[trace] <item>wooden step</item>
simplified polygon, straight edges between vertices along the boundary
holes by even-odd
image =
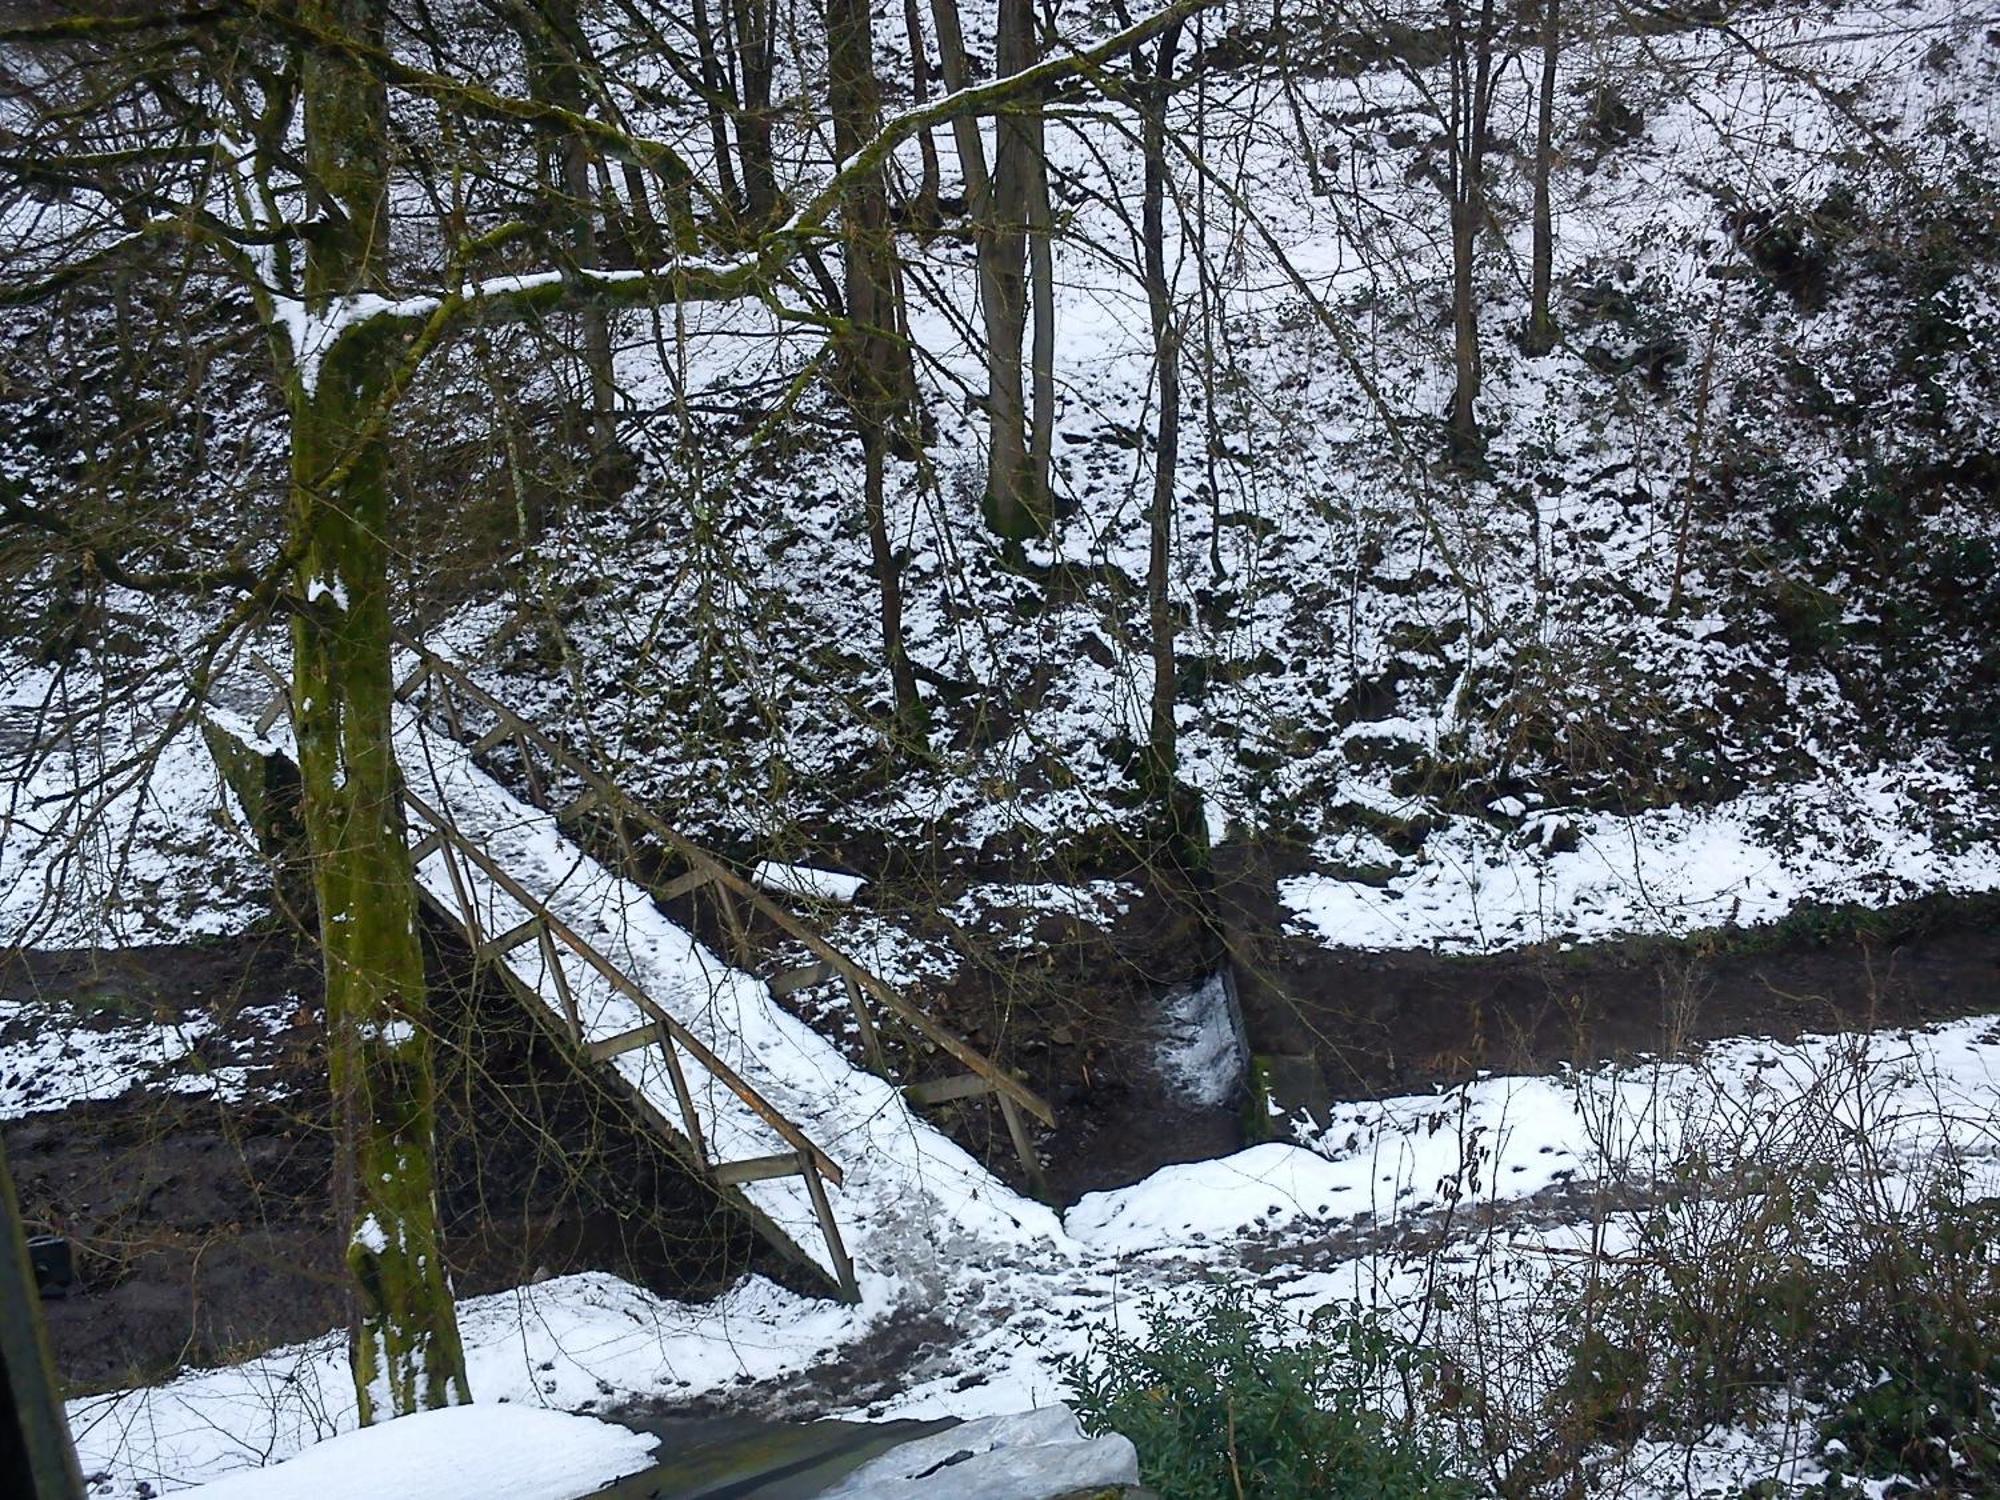
[[[533,940],[538,936],[544,925],[544,918],[538,912],[506,932],[482,943],[476,950],[476,958],[483,962],[500,957]]]
[[[595,787],[586,787],[585,791],[553,813],[559,822],[571,819],[594,808],[600,800],[600,794]]]
[[[928,1106],[982,1095],[994,1091],[997,1085],[989,1078],[978,1074],[969,1073],[943,1079],[920,1082],[906,1086],[903,1092],[907,1098],[918,1104]]]
[[[603,1040],[588,1043],[588,1050],[593,1061],[606,1062],[630,1052],[660,1042],[661,1028],[657,1022],[650,1022]]]
[[[797,1153],[787,1153],[716,1164],[713,1170],[714,1179],[723,1186],[732,1186],[800,1174],[801,1164]]]
[[[657,899],[662,902],[671,901],[709,884],[715,879],[714,869],[707,867],[697,867],[658,887],[655,893]]]
[[[417,665],[394,690],[395,696],[399,701],[407,700],[430,676],[432,669],[432,663],[427,658],[420,658]]]

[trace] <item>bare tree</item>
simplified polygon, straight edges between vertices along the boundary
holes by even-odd
[[[985,501],[988,524],[999,535],[1016,541],[1046,532],[1053,520],[1049,480],[1053,419],[1053,281],[1043,115],[1032,90],[997,120],[994,164],[983,213],[977,217],[980,298],[985,329],[989,444]],[[1032,0],[999,0],[995,74],[1001,77],[1019,76],[1034,66],[1038,51]],[[1029,310],[1028,263],[1033,242],[1035,333],[1032,355],[1033,411],[1024,400],[1023,381]]]
[[[40,50],[15,86],[15,128],[0,159],[7,199],[59,193],[64,211],[7,216],[0,305],[27,303],[170,264],[234,288],[228,306],[266,341],[292,453],[285,549],[264,574],[225,571],[211,582],[248,589],[227,626],[257,619],[282,587],[292,622],[294,718],[324,962],[333,1082],[347,1119],[354,1198],[347,1252],[360,1300],[353,1369],[363,1421],[464,1400],[467,1384],[433,1203],[431,1039],[392,725],[390,562],[396,530],[390,423],[421,370],[471,320],[494,323],[590,308],[762,300],[827,333],[876,439],[908,392],[881,183],[891,152],[916,132],[1008,106],[1131,51],[1201,2],[1185,0],[1074,54],[948,95],[879,129],[863,68],[850,76],[840,167],[785,219],[740,236],[732,204],[673,147],[574,104],[603,96],[611,81],[571,44],[581,94],[564,84],[516,97],[495,86],[479,62],[454,64],[436,27],[389,24],[391,0],[303,0],[295,6],[148,12],[110,1],[72,16],[0,30],[0,47]],[[629,269],[601,269],[574,252],[536,260],[547,239],[521,211],[540,138],[579,143],[586,165],[630,167],[662,203],[671,258]],[[815,310],[794,269],[832,236],[836,216],[860,312]],[[7,495],[8,520],[64,536],[60,503]],[[465,144],[449,121],[479,121],[494,145],[441,160],[439,142]],[[702,243],[742,246],[734,255],[699,256]],[[769,14],[759,0],[738,0],[738,17]]]
[[[1523,340],[1524,351],[1534,356],[1546,355],[1554,348],[1557,332],[1550,308],[1553,256],[1550,182],[1553,164],[1553,121],[1561,37],[1560,0],[1541,0],[1540,34],[1541,60],[1533,169],[1533,189],[1530,316]]]
[[[1149,524],[1148,611],[1153,673],[1149,721],[1149,777],[1169,803],[1177,764],[1175,621],[1170,593],[1174,509],[1179,451],[1181,391],[1180,370],[1181,334],[1175,317],[1165,253],[1166,115],[1181,27],[1172,25],[1163,32],[1156,47],[1150,78],[1140,69],[1145,167],[1142,227],[1144,271],[1153,341],[1159,409]]]
[[[884,651],[893,684],[897,730],[906,741],[920,742],[925,725],[924,708],[903,637],[901,562],[887,528],[884,473],[892,427],[910,424],[915,382],[899,309],[900,293],[887,201],[886,169],[879,165],[850,175],[841,210],[843,264],[845,271],[845,319],[840,340],[841,379],[860,431],[864,455],[864,512],[879,596]],[[867,0],[826,0],[829,97],[837,161],[847,163],[879,130],[879,87],[874,68],[871,18]]]
[[[1464,0],[1447,0],[1448,50],[1447,140],[1451,224],[1454,387],[1448,422],[1448,447],[1454,463],[1476,463],[1484,446],[1476,412],[1482,376],[1475,275],[1477,239],[1487,217],[1485,151],[1494,83],[1493,54],[1496,33],[1494,0],[1480,0],[1476,19],[1467,24]]]

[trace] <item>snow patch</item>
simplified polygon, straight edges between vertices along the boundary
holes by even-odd
[[[868,882],[865,877],[842,872],[767,860],[759,862],[751,872],[751,881],[766,890],[782,895],[849,904]]]
[[[463,1406],[413,1414],[327,1439],[282,1462],[233,1474],[185,1493],[201,1500],[321,1500],[334,1494],[362,1497],[421,1496],[428,1500],[573,1500],[648,1466],[660,1439],[590,1417],[497,1403]]]

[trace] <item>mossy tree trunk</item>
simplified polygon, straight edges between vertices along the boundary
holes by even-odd
[[[359,1295],[353,1330],[353,1366],[362,1423],[469,1400],[452,1296],[440,1251],[433,1174],[434,1088],[415,897],[392,740],[391,622],[386,561],[391,512],[386,447],[376,413],[397,348],[387,331],[338,337],[317,366],[301,364],[291,377],[292,475],[291,524],[302,554],[293,627],[294,697],[305,829],[311,853],[325,970],[330,1073],[351,1173],[347,1259]],[[378,82],[328,48],[306,56],[303,77],[308,162],[326,200],[324,227],[311,244],[306,291],[315,311],[380,281],[387,224],[386,95]],[[313,24],[380,42],[381,0],[310,0],[300,8]]]

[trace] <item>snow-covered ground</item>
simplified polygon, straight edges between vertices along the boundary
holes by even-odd
[[[332,1494],[360,1496],[423,1495],[438,1500],[565,1500],[647,1466],[658,1440],[599,1420],[542,1409],[491,1403],[431,1412],[327,1439],[280,1466],[231,1474],[199,1488],[200,1500],[318,1500]]]
[[[1769,925],[1804,903],[1877,907],[1938,892],[1970,893],[2000,890],[2000,845],[1981,839],[1945,840],[1935,834],[1931,813],[1942,804],[1961,810],[1968,824],[1983,816],[1991,795],[1964,775],[1928,773],[1921,767],[1896,767],[1856,777],[1751,793],[1716,807],[1668,807],[1631,814],[1525,808],[1517,799],[1497,809],[1493,824],[1464,819],[1430,836],[1419,856],[1405,860],[1366,834],[1366,858],[1345,860],[1380,867],[1369,880],[1309,873],[1280,881],[1280,895],[1299,927],[1334,948],[1387,949],[1426,947],[1448,952],[1478,953],[1552,941],[1571,944],[1635,933],[1685,935],[1696,930]],[[1347,855],[1356,841],[1327,840],[1329,848]]]
[[[107,947],[235,935],[269,912],[270,881],[256,851],[227,824],[231,805],[212,759],[192,722],[175,727],[176,711],[184,706],[170,671],[151,695],[109,694],[101,678],[86,670],[61,673],[0,659],[0,947]]]
[[[2000,821],[1987,764],[1929,720],[1877,722],[1876,677],[1843,675],[1834,626],[1865,643],[1883,581],[1821,556],[1777,560],[1763,521],[1709,503],[1694,382],[1713,388],[1710,439],[1773,461],[1819,503],[1868,467],[1836,425],[1801,414],[1860,406],[1890,315],[1859,295],[1815,313],[1760,288],[1732,214],[1816,210],[1839,187],[1883,220],[1973,174],[2000,135],[1991,8],[1922,0],[1745,11],[1734,32],[1607,30],[1574,51],[1563,94],[1556,267],[1571,341],[1546,361],[1515,352],[1525,248],[1522,154],[1500,152],[1483,285],[1493,478],[1445,479],[1400,443],[1428,436],[1450,385],[1438,320],[1446,266],[1435,138],[1415,78],[1391,66],[1290,78],[1217,69],[1177,98],[1177,133],[1203,144],[1218,178],[1180,177],[1177,200],[1229,254],[1180,257],[1192,365],[1171,593],[1184,612],[1181,764],[1221,841],[1281,820],[1304,831],[1311,867],[1281,885],[1294,936],[1342,947],[1480,951],[1777,920],[1798,906],[2000,889]],[[935,1330],[901,1368],[822,1390],[815,1410],[865,1415],[1010,1412],[1060,1395],[1057,1365],[1139,1306],[1220,1273],[1255,1280],[1298,1309],[1353,1299],[1414,1320],[1441,1276],[1475,1285],[1472,1304],[1527,1318],[1557,1265],[1628,1246],[1629,1220],[1588,1217],[1569,1192],[1610,1175],[1639,1182],[1705,1130],[1761,1133],[1806,1116],[1836,1123],[1814,1147],[1901,1187],[1948,1159],[1974,1194],[2000,1189],[2000,1041],[1989,1019],[1879,1037],[1724,1043],[1691,1060],[1474,1083],[1281,1123],[1289,1136],[1052,1211],[1020,1199],[478,772],[404,725],[413,777],[759,1079],[851,1173],[834,1202],[861,1266],[860,1306],[814,1301],[753,1277],[707,1305],[681,1306],[597,1272],[556,1278],[463,1306],[472,1388],[483,1403],[577,1411],[637,1397],[803,1403],[813,1372],[907,1324]],[[767,461],[686,415],[704,402],[734,414],[802,372],[819,347],[749,307],[690,307],[670,362],[635,317],[618,356],[622,399],[696,423],[693,439],[645,448],[629,505],[572,517],[511,560],[511,596],[459,606],[432,638],[691,828],[755,844],[770,882],[864,902],[830,917],[887,978],[948,980],[955,960],[921,948],[857,876],[825,877],[843,839],[934,849],[939,885],[921,898],[956,920],[1003,914],[1002,945],[1030,946],[1039,913],[1115,922],[1137,893],[1127,881],[1039,880],[1035,857],[1141,818],[1129,756],[1151,680],[1137,593],[1024,578],[972,524],[984,434],[962,397],[986,376],[956,314],[975,301],[962,246],[930,246],[909,319],[940,430],[932,465],[890,464],[891,530],[908,555],[906,628],[917,660],[1010,710],[994,735],[939,698],[931,757],[884,778],[883,672],[853,452],[833,442]],[[176,684],[104,708],[98,679],[9,659],[0,678],[0,945],[75,946],[237,934],[268,912],[268,887],[191,726],[163,734]],[[1121,214],[1080,190],[1058,256],[1058,489],[1078,506],[1032,561],[1143,577],[1152,353]],[[326,1338],[70,1408],[86,1469],[107,1496],[176,1489],[296,1454],[353,1424],[343,1339]],[[200,1024],[49,1031],[0,1011],[0,1113],[228,1078],[182,1072]],[[1795,1421],[1629,1454],[1634,1496],[1818,1474]],[[1058,166],[1095,190],[1140,176],[1133,142],[1083,109],[1050,129]],[[2000,330],[1991,263],[1950,275],[1928,309],[1975,347]],[[1969,356],[1953,368],[1939,454],[1962,458],[1994,424],[1990,388]],[[1214,1014],[1191,1003],[1170,1051],[1198,1087],[1236,1067]],[[1948,701],[1983,642],[1960,638],[1915,651]],[[1972,550],[1994,539],[1989,512],[1949,505],[1924,524]],[[1508,68],[1498,129],[1527,140],[1529,69]],[[1658,383],[1620,364],[1651,336],[1680,354]],[[1605,140],[1598,105],[1611,87],[1639,117],[1629,140]],[[1861,427],[1897,427],[1898,390],[1869,397]],[[598,993],[589,1020],[601,1036],[635,1019]],[[786,1185],[758,1185],[780,1219],[805,1222]],[[990,38],[991,7],[969,4],[973,45]],[[700,152],[693,118],[657,122]],[[747,1124],[734,1150],[770,1149]]]
[[[1061,1399],[1060,1360],[1084,1353],[1098,1330],[1133,1328],[1145,1295],[1183,1293],[1214,1274],[1252,1278],[1302,1314],[1327,1303],[1357,1303],[1413,1319],[1439,1275],[1477,1279],[1487,1315],[1502,1323],[1510,1297],[1527,1307],[1560,1256],[1616,1252],[1630,1235],[1619,1213],[1595,1220],[1573,1203],[1526,1214],[1553,1185],[1615,1177],[1629,1185],[1683,1154],[1691,1132],[1810,1114],[1866,1135],[1869,1168],[1916,1182],[1927,1164],[1949,1157],[1974,1195],[2000,1191],[2000,1023],[1981,1018],[1916,1032],[1718,1045],[1694,1060],[1537,1078],[1487,1078],[1450,1091],[1340,1106],[1328,1122],[1299,1122],[1300,1144],[1270,1143],[1221,1160],[1170,1167],[1127,1189],[1089,1195],[1057,1221],[990,1180],[981,1190],[994,1216],[1019,1221],[1015,1233],[964,1242],[927,1277],[850,1307],[802,1297],[752,1276],[709,1305],[678,1305],[599,1272],[565,1276],[461,1305],[474,1398],[561,1410],[602,1410],[632,1398],[728,1400],[759,1408],[862,1417],[1000,1414]],[[69,1410],[86,1471],[107,1496],[173,1489],[283,1458],[353,1425],[344,1336],[332,1335],[223,1369],[188,1373],[165,1385],[75,1400]],[[1746,1479],[1815,1475],[1796,1431],[1718,1432],[1696,1448],[1638,1454],[1660,1469],[1660,1485],[1628,1494],[1675,1494],[1684,1463]],[[914,1319],[935,1330],[903,1368],[877,1371],[858,1398],[801,1379],[843,1355],[864,1358],[868,1336]],[[1445,1230],[1439,1242],[1411,1251],[1399,1226]]]
[[[1095,1330],[1129,1326],[1143,1294],[1180,1294],[1214,1273],[1252,1278],[1298,1309],[1351,1300],[1413,1319],[1440,1267],[1470,1267],[1494,1302],[1538,1284],[1521,1270],[1560,1253],[1619,1243],[1619,1220],[1530,1215],[1497,1249],[1491,1225],[1563,1184],[1647,1183],[1707,1133],[1754,1140],[1767,1121],[1814,1114],[1844,1168],[1920,1180],[1924,1164],[1948,1157],[1973,1196],[2000,1190],[2000,1026],[1984,1017],[1907,1034],[1718,1044],[1697,1058],[1532,1078],[1480,1078],[1449,1091],[1334,1106],[1327,1118],[1284,1121],[1292,1135],[1220,1160],[1170,1167],[1129,1188],[1089,1195],[1061,1216],[1019,1197],[909,1112],[898,1094],[775,1006],[760,984],[699,947],[637,889],[617,880],[471,764],[461,749],[406,713],[400,732],[413,786],[578,929],[600,943],[848,1168],[832,1199],[862,1284],[858,1306],[813,1300],[752,1276],[708,1305],[679,1306],[601,1273],[567,1276],[468,1302],[461,1312],[472,1386],[479,1399],[584,1411],[639,1397],[783,1403],[781,1391],[838,1357],[864,1361],[868,1338],[914,1320],[935,1331],[902,1367],[876,1372],[863,1395],[821,1392],[824,1406],[858,1415],[996,1415],[1060,1398],[1059,1362],[1085,1352]],[[71,1417],[86,1468],[105,1495],[177,1488],[289,1456],[353,1425],[344,1337],[328,1337],[165,1384],[72,1402]],[[1188,1070],[1199,1084],[1218,1072],[1234,1046],[1221,996],[1194,990],[1184,1008]],[[38,1058],[99,1092],[108,1073],[91,1053],[57,1046]],[[638,1017],[598,1014],[620,1000],[576,984],[588,1032],[610,1034]],[[804,1208],[777,1195],[761,1203],[809,1251],[815,1244]],[[1443,1242],[1419,1260],[1399,1250],[1403,1227],[1445,1224]],[[632,1053],[632,1082],[665,1098],[666,1084]],[[489,931],[519,919],[485,892]],[[1769,1458],[1734,1434],[1748,1464]],[[730,1154],[765,1149],[747,1133]]]

